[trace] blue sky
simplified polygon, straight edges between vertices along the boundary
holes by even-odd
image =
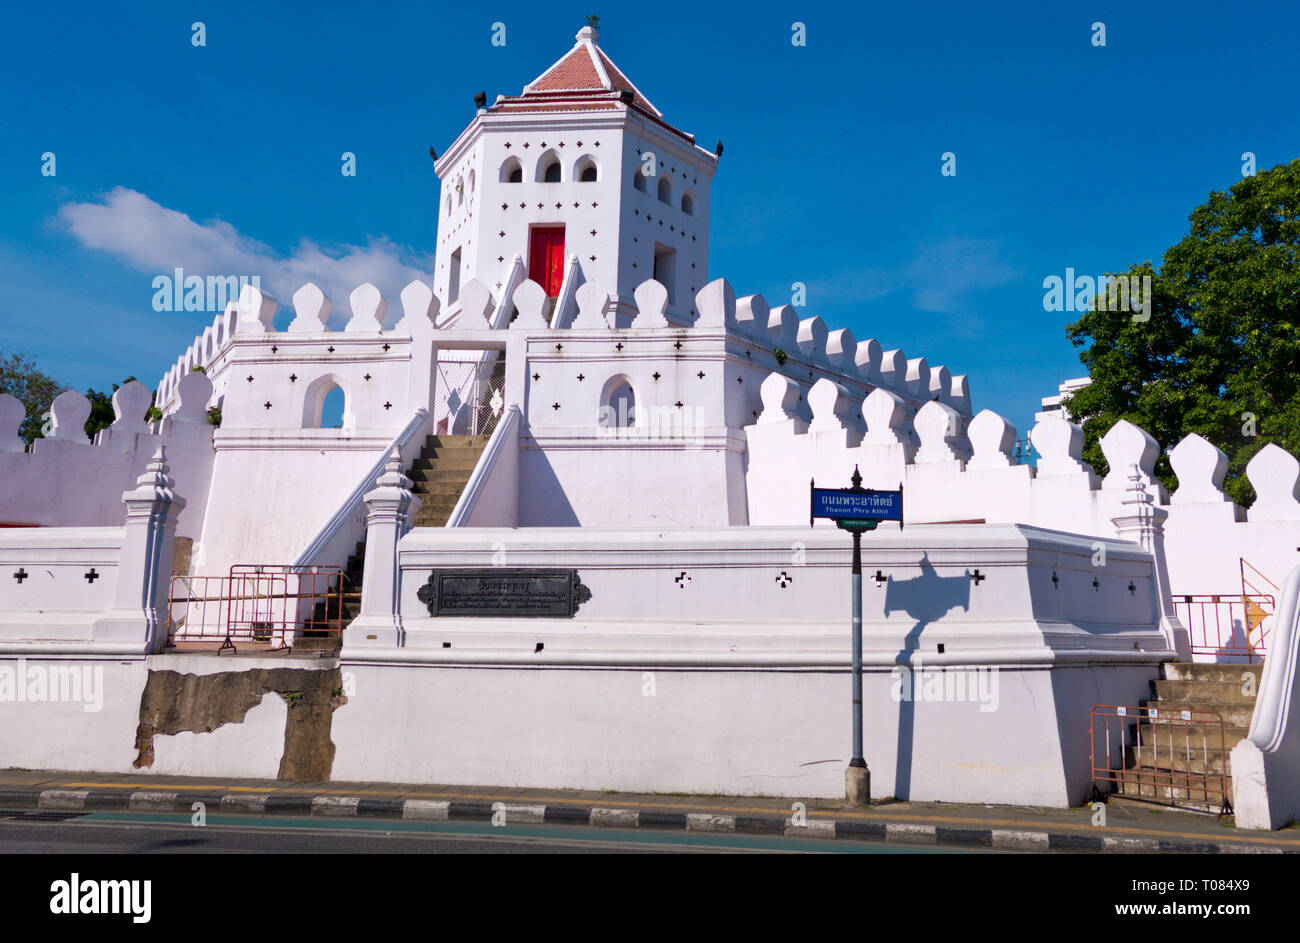
[[[4,79],[2,167],[7,186],[0,208],[0,347],[27,353],[69,386],[105,388],[131,373],[152,385],[212,315],[153,311],[151,278],[178,265],[226,264],[220,271],[340,285],[374,280],[392,301],[412,273],[432,271],[438,190],[427,148],[443,151],[473,116],[473,93],[515,93],[570,47],[588,12],[601,15],[601,45],[675,125],[727,146],[712,192],[711,275],[781,304],[796,280],[809,285],[807,313],[970,376],[974,404],[1001,412],[1025,435],[1040,398],[1083,370],[1063,331],[1073,314],[1043,311],[1043,279],[1068,268],[1095,275],[1158,256],[1185,233],[1188,212],[1241,177],[1242,153],[1251,150],[1262,170],[1300,155],[1300,72],[1295,65],[1300,9],[1294,2],[1222,3],[817,4],[807,2],[600,4],[113,3],[10,6],[0,41]],[[338,171],[344,150],[358,155],[355,178]],[[205,22],[207,46],[191,45],[191,23]],[[941,176],[941,154],[955,153],[957,176]],[[41,154],[55,153],[57,176],[41,176]],[[1091,23],[1105,23],[1107,46],[1093,47]],[[791,45],[793,22],[806,24],[807,46]],[[489,42],[496,21],[506,23],[506,46]],[[346,289],[332,292],[336,312],[346,308]]]

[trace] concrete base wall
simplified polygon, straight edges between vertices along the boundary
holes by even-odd
[[[820,797],[842,797],[851,744],[850,676],[847,671],[708,671],[345,665],[344,677],[352,676],[356,691],[334,716],[335,778],[511,786]],[[888,670],[868,671],[864,680],[864,751],[872,777],[872,795],[927,800],[1063,806],[1083,803],[1091,783],[1087,737],[1089,708],[1096,703],[1134,703],[1159,670],[1149,666],[1081,668],[1001,669],[994,683],[996,701],[935,702],[894,700]]]
[[[350,693],[331,719],[332,779],[805,797],[840,797],[851,742],[850,681],[848,671],[510,668],[343,664],[341,685]],[[983,690],[971,687],[968,701],[926,701],[926,668],[918,678],[916,700],[897,701],[898,675],[879,668],[864,675],[865,749],[875,797],[1060,806],[1084,802],[1090,783],[1087,712],[1094,703],[1132,703],[1146,691],[1154,666],[1002,668]],[[83,702],[4,702],[6,721],[0,728],[0,767],[275,778],[283,763],[290,707],[282,696],[268,691],[252,709],[214,729],[155,733],[153,765],[135,770],[141,699],[149,670],[204,675],[279,668],[281,660],[160,656],[148,660],[75,663],[102,672],[102,693]],[[0,666],[48,669],[53,660],[4,660]],[[285,661],[299,671],[332,669],[333,665]]]
[[[52,679],[54,669],[79,671],[83,680],[88,677],[92,685],[82,684],[79,699],[51,700],[49,688],[43,700],[22,699],[0,679],[0,768],[95,770],[107,772],[128,772],[137,754],[135,742],[141,698],[147,675],[144,659],[44,659],[0,658],[0,676],[24,679],[24,698],[30,698],[37,675]]]

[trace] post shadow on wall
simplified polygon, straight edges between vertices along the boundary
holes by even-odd
[[[928,559],[928,554],[922,554],[919,576],[903,580],[890,579],[886,585],[884,613],[887,617],[893,612],[903,612],[917,621],[905,638],[903,648],[895,659],[895,664],[910,672],[911,655],[918,649],[920,638],[926,626],[942,618],[957,607],[969,612],[971,574],[964,572],[959,576],[941,577]],[[894,796],[905,800],[910,794],[915,718],[915,703],[918,681],[913,675],[907,691],[911,696],[900,699]]]

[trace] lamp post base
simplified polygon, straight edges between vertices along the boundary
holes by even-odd
[[[865,765],[860,767],[850,766],[846,769],[845,778],[845,797],[847,804],[855,806],[867,805],[870,801],[870,775],[869,770]]]

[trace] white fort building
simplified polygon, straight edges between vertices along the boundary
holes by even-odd
[[[1290,773],[1300,754],[1287,723],[1295,654],[1300,462],[1275,445],[1258,452],[1247,472],[1258,498],[1244,509],[1223,495],[1224,454],[1199,436],[1167,444],[1179,485],[1171,495],[1152,474],[1162,444],[1123,421],[1102,440],[1111,471],[1103,478],[1081,460],[1082,429],[1050,411],[1030,430],[1037,466],[1013,458],[1016,430],[996,413],[974,410],[968,377],[909,348],[923,338],[861,338],[804,311],[738,292],[709,267],[710,190],[720,155],[680,129],[618,68],[586,27],[568,52],[518,94],[486,103],[435,163],[441,184],[435,270],[387,300],[369,283],[352,291],[347,323],[330,325],[331,301],[312,283],[293,293],[291,313],[252,283],[176,360],[156,387],[162,420],[146,424],[151,391],[133,382],[114,395],[117,422],[88,442],[82,430],[90,405],[74,391],[55,400],[52,432],[24,451],[17,400],[0,401],[0,764],[27,768],[799,796],[841,796],[850,747],[849,536],[826,521],[808,524],[809,483],[846,488],[856,466],[869,489],[904,489],[905,528],[887,522],[863,538],[865,752],[873,796],[1054,805],[1082,803],[1097,780],[1141,774],[1121,746],[1108,756],[1094,724],[1101,705],[1147,706],[1195,662],[1266,662],[1257,706],[1227,717],[1239,823],[1280,824],[1300,806]],[[27,673],[69,666],[102,668],[103,699],[93,711],[70,690],[16,693]],[[322,427],[328,397],[342,397],[342,427]],[[320,701],[308,714],[281,691]]]

